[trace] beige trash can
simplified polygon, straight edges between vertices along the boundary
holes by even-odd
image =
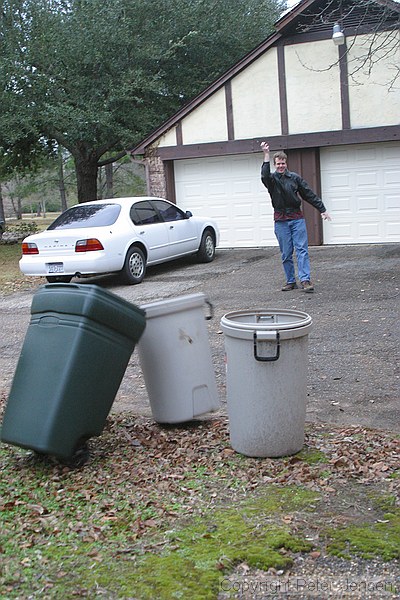
[[[219,401],[206,323],[205,309],[208,302],[204,294],[199,293],[156,302],[141,306],[146,316],[146,330],[137,347],[153,417],[158,423],[176,423],[188,421],[219,408]]]
[[[306,409],[306,389],[308,354],[308,335],[312,326],[312,318],[307,314],[296,310],[274,309],[260,309],[231,312],[222,317],[221,325],[225,338],[227,373],[227,404],[231,444],[233,449],[242,454],[255,457],[276,457],[290,455],[299,451],[303,447]]]

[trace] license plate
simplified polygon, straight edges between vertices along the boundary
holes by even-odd
[[[59,262],[61,263],[48,263],[48,273],[64,273],[64,268],[63,263]]]

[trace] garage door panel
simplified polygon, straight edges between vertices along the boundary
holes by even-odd
[[[350,243],[354,236],[353,227],[351,223],[347,222],[344,223],[336,222],[332,225],[332,236],[337,242],[335,243]]]
[[[185,184],[184,187],[184,192],[186,197],[192,199],[201,198],[201,185],[199,184]]]
[[[248,227],[242,226],[236,227],[236,232],[238,243],[245,242],[251,237],[252,233],[252,229],[251,225],[246,226]]]
[[[380,184],[380,178],[379,174],[375,171],[357,171],[355,178],[355,188],[360,189],[373,187],[378,188]]]
[[[399,164],[397,169],[385,170],[384,169],[383,176],[385,186],[392,186],[399,187],[400,185],[400,167]]]
[[[388,241],[392,241],[394,242],[399,241],[398,236],[398,232],[400,228],[400,221],[399,219],[391,223],[387,223],[385,229],[385,240]]]
[[[367,239],[370,240],[379,240],[382,236],[382,230],[381,223],[376,221],[372,221],[368,222],[363,222],[358,225],[358,234],[361,240]]]
[[[349,190],[351,187],[351,182],[348,174],[344,173],[337,173],[333,171],[327,174],[327,183],[330,189],[345,190]]]
[[[209,182],[207,186],[206,187],[208,196],[213,197],[220,196],[224,196],[226,193],[225,185],[224,182]]]
[[[385,210],[389,213],[395,212],[395,213],[399,214],[400,210],[400,194],[393,195],[387,194],[384,197],[384,204]]]
[[[391,143],[352,145],[343,147],[321,149],[321,177],[322,197],[333,220],[329,222],[324,221],[324,244],[346,243],[382,243],[392,241],[400,241],[400,227],[399,223],[400,205],[400,145],[397,141]]]
[[[232,207],[234,216],[239,218],[248,217],[252,219],[256,218],[255,210],[256,208],[253,203],[249,202],[235,202]]]
[[[335,196],[335,204],[328,210],[332,217],[335,215],[344,214],[351,214],[354,210],[354,206],[352,206],[351,198],[348,196],[337,195],[339,196]],[[324,196],[325,201],[327,196]],[[328,204],[329,207],[329,203]]]
[[[368,164],[372,166],[375,166],[378,159],[378,151],[380,152],[379,146],[359,146],[358,147],[352,146],[348,147],[349,154],[351,157],[354,151],[355,161],[364,165]]]
[[[356,212],[367,212],[369,213],[374,212],[380,212],[380,206],[379,197],[375,196],[358,196],[356,199]]]
[[[234,181],[232,183],[232,191],[234,195],[243,195],[241,194],[251,195],[252,193],[252,186],[251,182],[247,179],[242,179],[244,180]]]

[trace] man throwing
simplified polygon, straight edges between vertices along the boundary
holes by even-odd
[[[264,160],[261,170],[261,178],[262,182],[269,192],[274,210],[274,229],[280,248],[283,266],[286,277],[286,284],[282,287],[282,291],[289,291],[297,288],[293,258],[293,252],[296,251],[298,274],[303,291],[309,293],[314,291],[314,287],[311,281],[307,231],[304,216],[301,209],[301,200],[308,202],[320,212],[323,219],[332,220],[322,201],[313,191],[308,184],[299,174],[289,171],[287,167],[287,155],[283,152],[276,152],[273,157],[275,172],[271,174],[270,165],[270,151],[268,142],[261,142],[261,148],[264,153]]]

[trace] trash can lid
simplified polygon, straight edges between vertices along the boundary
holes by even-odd
[[[137,340],[145,327],[144,311],[137,306],[114,294],[94,284],[62,283],[53,283],[40,286],[33,297],[31,307],[31,314],[48,313],[64,314],[79,317],[84,317],[101,324],[121,334],[130,339]]]
[[[275,334],[278,330],[282,339],[287,339],[302,336],[308,334],[312,324],[312,320],[311,316],[304,312],[295,310],[283,309],[262,309],[244,310],[231,312],[224,315],[221,320],[221,327],[225,334],[246,339],[252,338],[255,331],[266,334],[270,333]]]
[[[145,311],[146,319],[167,315],[199,307],[203,307],[207,300],[205,294],[201,293],[195,293],[197,294],[192,294],[159,301],[143,305],[140,308]]]

